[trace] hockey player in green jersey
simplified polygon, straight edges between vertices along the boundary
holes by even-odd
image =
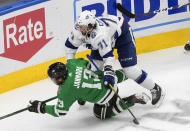
[[[31,101],[30,102],[31,105],[28,110],[31,112],[42,113],[46,113],[56,117],[66,115],[73,103],[78,100],[86,101],[94,104],[94,113],[96,117],[100,119],[104,119],[112,117],[126,109],[126,106],[122,104],[113,91],[104,86],[103,79],[103,74],[98,72],[94,72],[90,70],[89,63],[85,59],[80,58],[78,59],[71,59],[66,65],[60,62],[55,63],[49,66],[48,71],[48,75],[55,84],[59,85],[57,96],[58,96],[58,100],[56,105],[47,105],[39,100]],[[128,107],[133,106],[135,103],[146,104],[147,100],[148,100],[146,95],[141,95],[137,96],[133,94],[132,96],[124,98],[123,99],[126,103]],[[115,72],[116,76],[116,83],[113,88],[118,92],[117,82],[119,83],[126,79],[125,76],[121,70],[118,70]]]

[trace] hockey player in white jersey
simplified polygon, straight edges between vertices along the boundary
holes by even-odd
[[[152,97],[152,104],[158,107],[161,103],[165,95],[162,88],[157,84],[153,81],[150,78],[146,72],[142,70],[137,67],[137,62],[136,49],[135,42],[131,27],[129,25],[124,19],[123,17],[120,17],[109,15],[105,17],[95,17],[95,15],[89,11],[83,11],[79,16],[70,35],[66,41],[65,44],[66,53],[66,57],[67,61],[70,59],[74,58],[76,52],[79,46],[84,45],[91,50],[91,56],[100,69],[104,70],[104,83],[108,88],[108,83],[114,86],[115,81],[114,77],[115,73],[113,67],[115,60],[113,53],[113,49],[117,49],[118,59],[127,77],[132,79],[143,87],[151,91]],[[93,66],[91,67],[95,70]]]

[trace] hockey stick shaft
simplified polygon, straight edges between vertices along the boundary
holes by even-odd
[[[29,107],[25,107],[27,108],[24,108],[20,110],[14,112],[1,117],[0,116],[0,120],[4,119],[8,117],[12,116],[25,111],[28,110]],[[44,101],[41,102],[45,103],[51,101],[57,98],[57,96],[50,98]]]
[[[113,85],[109,84],[110,87],[120,100],[121,101],[123,105],[125,105],[126,108],[133,117],[134,118],[134,122],[135,124],[139,124],[139,122],[132,112],[125,103],[119,95],[112,86]],[[96,68],[98,72],[102,72],[101,71],[97,66],[89,55],[86,55],[87,57],[95,67]]]
[[[98,72],[102,72],[101,71],[97,66],[89,55],[86,55],[87,57],[91,62],[97,70]]]
[[[120,100],[121,101],[123,105],[125,105],[126,108],[130,113],[133,117],[134,119],[137,123],[138,125],[139,123],[137,119],[132,112],[125,103],[119,95],[112,86],[113,85],[109,84],[110,87],[114,92]]]
[[[131,18],[136,18],[148,15],[159,13],[165,11],[171,10],[183,7],[190,5],[190,1],[189,3],[182,5],[178,5],[171,7],[166,8],[157,10],[150,12],[142,14],[133,14],[127,10],[119,3],[117,3],[116,7],[117,9],[128,17]]]

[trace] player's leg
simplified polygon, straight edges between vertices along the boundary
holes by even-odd
[[[137,67],[137,60],[135,42],[134,37],[130,28],[126,27],[125,33],[121,33],[123,34],[117,39],[116,44],[119,61],[127,77],[132,79],[145,88],[150,90],[152,95],[152,104],[158,106],[160,105],[165,95],[161,87],[152,80],[151,79],[146,72],[142,70]],[[127,30],[129,31],[126,31]]]
[[[125,73],[127,77],[132,79],[139,84],[145,88],[150,90],[150,91],[152,95],[152,104],[158,106],[160,105],[165,95],[162,88],[151,79],[146,72],[138,68],[137,65],[136,60],[134,59],[127,61],[124,64],[123,59],[129,58],[124,56],[132,56],[130,57],[135,58],[135,54],[136,55],[135,53],[133,57],[132,55],[134,54],[130,54],[128,55],[126,50],[134,50],[130,47],[124,47],[120,49],[118,49],[119,60],[121,65],[122,66]]]
[[[137,103],[140,104],[146,104],[149,99],[149,97],[145,94],[137,94],[139,95],[134,95],[127,97],[123,98],[123,101],[127,104],[125,105],[119,100],[119,98],[118,100],[116,95],[107,103],[109,104],[101,105],[95,104],[93,110],[94,108],[94,115],[98,118],[103,120],[106,119],[110,118],[117,115],[118,114],[125,110],[126,110],[126,105],[127,105],[128,109],[129,108]]]
[[[110,101],[106,104],[102,105],[96,104],[94,104],[93,111],[95,116],[100,119],[102,120],[106,119],[111,118],[113,113],[112,112],[113,107],[115,102],[116,104],[117,99],[117,95],[114,95]]]
[[[121,113],[122,112],[127,109],[126,106],[127,105],[128,109],[129,108],[135,105],[136,104],[145,104],[150,100],[149,96],[144,93],[140,93],[140,94],[131,95],[131,96],[123,98],[121,99],[127,104],[125,105],[118,99],[117,100],[113,107],[112,111],[112,115],[110,116],[114,116]]]

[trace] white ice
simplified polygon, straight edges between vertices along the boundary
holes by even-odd
[[[182,46],[172,48],[144,54],[138,55],[138,63],[140,67],[150,74],[153,80],[165,89],[166,95],[164,102],[160,108],[155,108],[149,103],[146,105],[136,105],[131,108],[132,111],[138,119],[141,124],[138,126],[133,124],[131,115],[126,111],[117,116],[112,119],[104,121],[98,119],[94,117],[92,110],[93,105],[89,103],[82,107],[81,107],[75,102],[67,115],[59,118],[56,118],[46,114],[37,114],[26,111],[2,120],[0,120],[0,131],[70,131],[100,131],[104,130],[109,131],[190,131],[190,61],[190,52],[184,53]],[[57,87],[48,79],[47,79],[8,92],[0,95],[0,117],[12,112],[19,110],[23,108],[27,107],[29,100],[44,100],[55,96],[57,91]],[[141,87],[131,80],[128,80],[120,85],[120,96],[127,96],[134,93],[143,91],[149,94],[149,92]],[[56,100],[52,101],[47,104],[55,104]],[[117,68],[119,68],[119,64],[117,62]]]

